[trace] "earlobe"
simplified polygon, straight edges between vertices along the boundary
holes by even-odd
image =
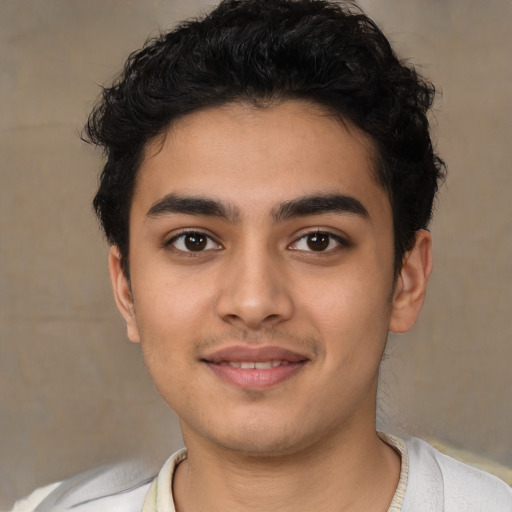
[[[130,340],[135,343],[140,342],[139,330],[136,319],[132,294],[130,283],[123,270],[121,264],[121,256],[117,246],[111,246],[109,254],[109,272],[114,296],[118,309],[125,321],[127,328],[127,335]]]
[[[431,235],[427,230],[419,230],[416,235],[415,243],[412,249],[406,254],[402,268],[395,284],[395,289],[393,297],[393,301],[392,312],[389,331],[396,333],[402,333],[411,329],[415,323],[417,319],[425,298],[427,282],[431,272],[432,268]]]

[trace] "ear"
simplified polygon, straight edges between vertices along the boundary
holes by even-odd
[[[419,230],[416,234],[416,238],[414,246],[405,256],[403,264],[399,275],[396,280],[394,293],[390,326],[389,330],[394,333],[403,333],[411,329],[415,323],[417,319],[425,298],[427,282],[431,272],[432,268],[431,235],[427,230]]]
[[[118,309],[125,321],[127,328],[127,335],[130,340],[135,343],[140,342],[139,330],[136,319],[134,305],[130,283],[123,270],[121,264],[121,256],[118,247],[113,245],[110,249],[109,256],[109,272],[114,296]]]

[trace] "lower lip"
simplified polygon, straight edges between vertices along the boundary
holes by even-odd
[[[244,369],[233,367],[229,365],[223,365],[206,362],[207,366],[218,376],[223,380],[238,387],[249,390],[261,390],[271,387],[288,379],[297,373],[303,368],[305,361],[300,362],[290,362],[289,364],[266,369]]]

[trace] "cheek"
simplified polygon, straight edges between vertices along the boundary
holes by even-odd
[[[325,348],[326,364],[336,367],[343,367],[346,372],[348,366],[355,371],[368,367],[371,372],[378,365],[386,343],[391,313],[390,285],[376,284],[379,282],[374,274],[367,274],[364,279],[353,274],[350,278],[325,280],[320,286],[310,287],[308,294],[301,294],[303,299],[297,311],[309,325],[313,327],[322,340]]]
[[[319,327],[336,330],[359,329],[367,331],[375,324],[382,330],[382,324],[388,323],[391,310],[391,284],[384,284],[384,280],[373,273],[368,273],[364,276],[358,276],[353,272],[348,276],[332,277],[316,282],[302,288],[301,292],[297,294],[298,305],[304,310],[304,314],[308,313],[319,323]]]
[[[161,373],[169,372],[171,367],[177,371],[179,367],[184,367],[194,354],[194,349],[200,341],[202,336],[211,324],[214,297],[212,295],[213,286],[204,280],[204,276],[183,276],[176,272],[170,272],[168,268],[157,269],[157,265],[146,265],[151,271],[138,274],[133,284],[136,317],[139,329],[143,354],[149,370]]]
[[[155,265],[150,273],[140,274],[137,280],[133,284],[136,311],[141,323],[149,330],[158,330],[164,332],[168,329],[174,329],[178,325],[193,322],[196,315],[202,314],[205,304],[211,300],[208,284],[199,277],[188,274],[184,275],[165,267],[158,270]]]

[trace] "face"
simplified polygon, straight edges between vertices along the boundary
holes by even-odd
[[[259,454],[289,453],[353,432],[374,429],[377,373],[389,329],[404,330],[412,325],[420,308],[429,264],[429,237],[423,233],[397,281],[393,276],[393,232],[391,208],[387,194],[377,182],[372,171],[370,142],[357,130],[329,116],[315,105],[291,101],[260,110],[244,105],[231,105],[194,113],[175,124],[164,137],[149,144],[136,183],[130,217],[130,283],[122,273],[116,248],[111,249],[110,270],[117,303],[126,321],[130,340],[141,343],[145,362],[157,389],[179,416],[186,444],[205,443],[244,453]]]

